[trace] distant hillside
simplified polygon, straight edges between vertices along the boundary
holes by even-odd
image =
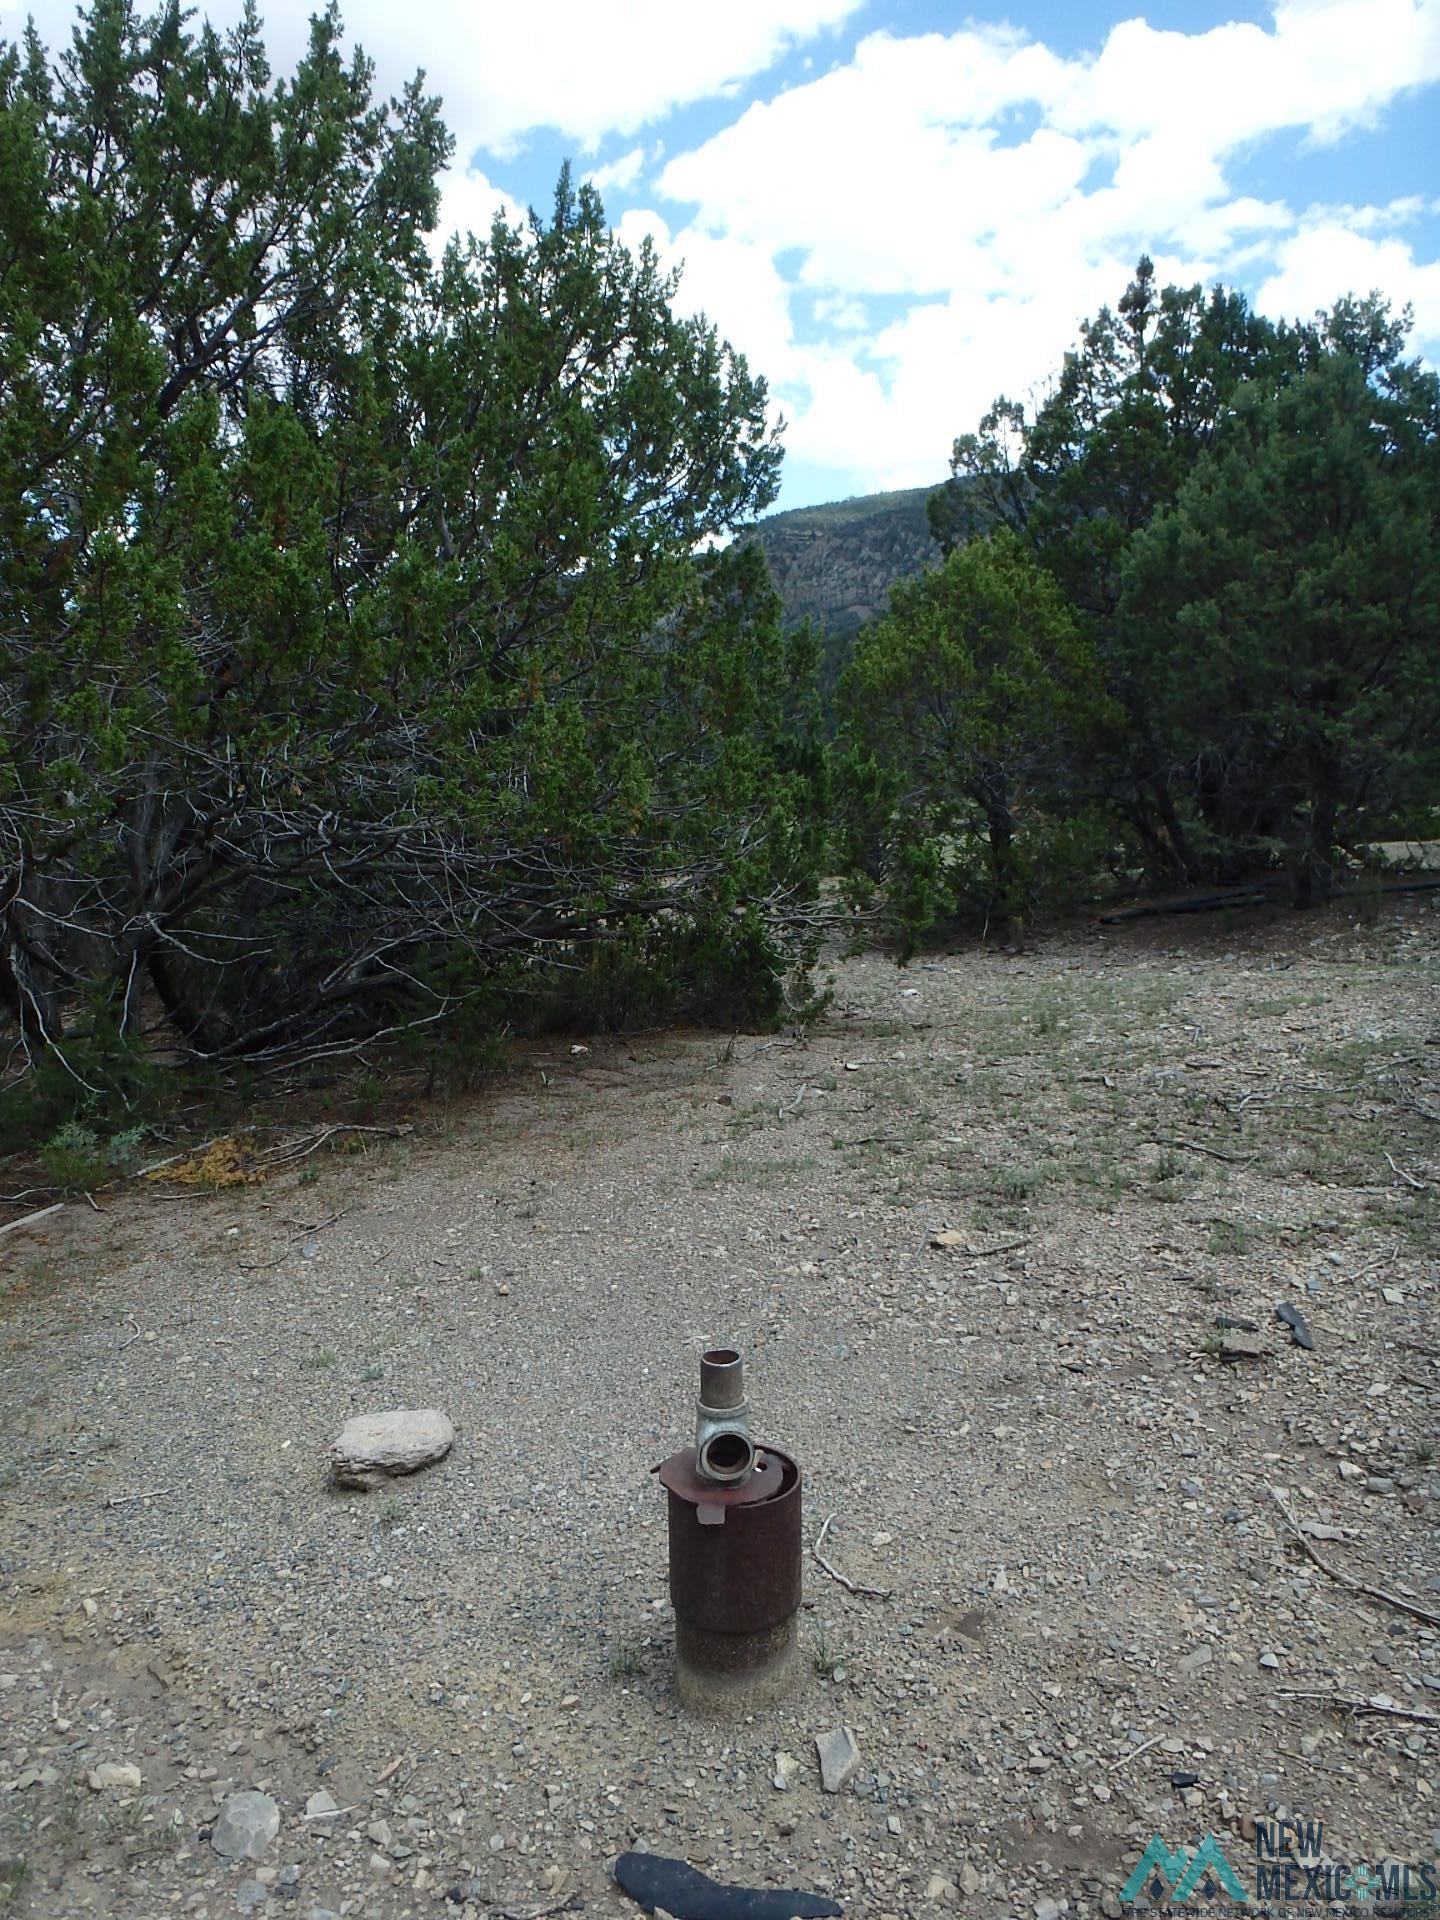
[[[777,513],[761,521],[744,538],[762,545],[789,621],[811,618],[832,639],[849,640],[858,629],[886,611],[891,585],[935,562],[940,554],[929,533],[925,504],[934,487],[921,487]]]

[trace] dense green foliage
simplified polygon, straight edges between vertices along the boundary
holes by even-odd
[[[890,805],[892,864],[851,838],[856,872],[887,871],[895,913],[913,938],[926,914],[973,899],[975,882],[931,858],[917,887],[914,846],[943,844],[906,810],[936,787],[933,729],[918,722],[967,686],[964,704],[982,736],[998,697],[1031,811],[1029,839],[1067,848],[1061,869],[1073,879],[1084,848],[1093,885],[1111,869],[1170,884],[1285,869],[1297,904],[1325,894],[1341,861],[1363,857],[1366,841],[1422,824],[1440,794],[1440,380],[1404,357],[1409,316],[1396,320],[1377,299],[1345,300],[1307,327],[1276,326],[1251,313],[1238,293],[1158,287],[1144,260],[1118,308],[1089,324],[1036,415],[1004,399],[954,450],[952,481],[930,503],[931,528],[950,558],[944,571],[896,594],[891,615],[859,643],[848,724],[853,834],[874,836],[875,807]],[[1052,583],[1057,600],[987,659],[964,640],[982,589],[980,572],[955,576],[954,558],[990,541],[1013,570],[1021,548]],[[1056,899],[1053,883],[1030,861],[1004,875],[991,861],[987,908]],[[1063,610],[1087,665],[1086,696],[1066,699],[1067,673],[1043,668]],[[977,806],[970,748],[962,744],[948,777],[953,807]],[[868,756],[891,775],[853,784]]]
[[[1329,892],[1338,855],[1397,823],[1417,825],[1440,792],[1440,569],[1437,559],[1436,391],[1433,380],[1399,392],[1372,386],[1357,356],[1328,350],[1271,395],[1250,385],[1174,500],[1132,543],[1126,558],[1117,626],[1123,653],[1153,702],[1152,736],[1170,778],[1180,868],[1216,872],[1273,860],[1284,862],[1297,904]],[[1429,416],[1416,412],[1417,389]]]
[[[895,589],[887,616],[862,635],[840,687],[842,815],[850,836],[847,865],[853,874],[886,881],[884,900],[894,931],[909,945],[920,930],[965,904],[996,920],[1023,914],[1038,891],[1053,899],[1078,853],[1076,823],[1084,811],[1067,790],[1067,741],[1108,721],[1096,660],[1058,586],[1009,531],[954,549],[941,567]]]
[[[773,499],[780,454],[767,423],[765,387],[702,321],[680,321],[652,252],[619,246],[593,193],[562,178],[551,218],[451,245],[437,266],[426,245],[450,140],[420,84],[382,104],[362,56],[344,59],[334,9],[314,21],[309,52],[292,78],[271,80],[254,14],[230,36],[188,30],[177,7],[144,24],[122,0],[93,0],[66,55],[51,62],[34,37],[0,50],[0,1008],[28,1060],[47,1055],[90,1084],[164,1043],[211,1060],[326,1047],[465,1007],[484,1024],[583,1002],[674,1011],[719,991],[726,1003],[773,1010],[817,851],[812,661],[788,642],[758,554],[696,554]]]

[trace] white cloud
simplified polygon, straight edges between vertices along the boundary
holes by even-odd
[[[658,0],[413,0],[343,0],[348,38],[375,58],[380,90],[395,91],[422,65],[457,136],[457,163],[444,178],[440,239],[524,213],[504,188],[505,161],[535,130],[552,129],[595,162],[587,176],[616,208],[653,187],[653,204],[624,213],[617,226],[629,242],[650,233],[667,263],[685,262],[680,308],[705,311],[769,381],[792,424],[786,443],[797,458],[835,469],[838,487],[927,481],[943,470],[953,434],[970,427],[999,390],[1026,398],[1053,373],[1081,318],[1117,296],[1143,249],[1167,280],[1238,279],[1267,313],[1306,315],[1345,292],[1377,289],[1416,308],[1418,346],[1440,358],[1440,265],[1416,250],[1423,222],[1440,215],[1429,155],[1401,156],[1375,205],[1295,207],[1244,189],[1243,168],[1258,146],[1279,133],[1314,147],[1374,126],[1397,97],[1440,80],[1440,0],[1275,0],[1270,18],[1184,33],[1125,18],[1090,52],[1065,56],[1019,30],[974,17],[954,32],[869,31],[853,46],[823,38],[844,24],[886,18],[886,0],[731,0],[722,13]],[[732,95],[794,47],[814,45],[802,83],[757,101],[703,144],[677,153],[675,128],[655,124],[679,106]],[[13,32],[30,6],[52,49],[69,41],[73,0],[0,0],[0,30]],[[305,45],[308,6],[274,7],[265,33],[277,71],[288,71]],[[242,0],[199,0],[218,25],[237,19]]]
[[[864,330],[869,324],[868,312],[863,302],[840,295],[823,295],[813,299],[812,310],[817,322],[843,332]]]
[[[864,0],[728,0],[723,15],[712,21],[678,0],[425,0],[398,7],[390,0],[346,0],[344,15],[349,45],[360,43],[377,64],[379,85],[395,92],[422,66],[432,89],[441,93],[462,161],[482,147],[494,155],[510,153],[529,130],[550,127],[590,151],[610,132],[629,133],[685,104],[723,94],[772,65],[786,50],[842,23]],[[265,39],[277,69],[288,70],[307,43],[310,6],[292,4],[267,8]],[[53,49],[68,44],[74,16],[72,0],[27,0],[42,36]],[[201,9],[218,27],[236,22],[242,0],[202,0]]]
[[[523,224],[527,217],[526,209],[510,195],[490,181],[484,173],[474,168],[462,171],[452,166],[440,178],[441,198],[438,226],[431,236],[432,251],[438,257],[454,234],[473,234],[481,240],[487,239],[496,216],[501,215],[509,225]]]
[[[1277,250],[1277,270],[1257,289],[1256,307],[1274,317],[1307,320],[1345,291],[1361,295],[1380,289],[1396,305],[1412,304],[1415,317],[1414,347],[1432,358],[1440,358],[1440,262],[1418,263],[1410,246],[1397,238],[1376,239],[1330,220],[1312,225],[1285,240]]]
[[[625,192],[636,184],[644,163],[644,149],[637,146],[619,158],[587,173],[584,179],[603,195],[614,187]]]
[[[1053,373],[1081,318],[1119,295],[1142,249],[1154,255],[1162,278],[1203,282],[1244,269],[1267,311],[1309,311],[1352,287],[1414,302],[1421,333],[1431,333],[1440,266],[1422,266],[1402,240],[1378,236],[1415,215],[1415,198],[1303,225],[1287,204],[1235,192],[1229,175],[1253,143],[1282,131],[1321,143],[1372,120],[1402,92],[1440,77],[1440,0],[1281,0],[1268,27],[1232,22],[1201,33],[1160,32],[1138,18],[1115,26],[1096,55],[1066,58],[1010,29],[972,24],[950,35],[868,34],[847,63],[751,108],[703,145],[672,157],[658,180],[659,194],[689,209],[689,231],[729,246],[799,261],[792,271],[825,335],[768,363],[792,421],[787,444],[798,457],[893,484],[926,479],[943,469],[953,434],[971,426],[998,391],[1022,398]],[[877,294],[911,300],[909,311],[876,334],[847,326]]]

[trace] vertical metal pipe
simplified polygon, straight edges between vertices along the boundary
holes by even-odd
[[[775,1700],[791,1683],[798,1668],[796,1624],[802,1589],[801,1474],[794,1460],[771,1446],[757,1447],[750,1439],[741,1358],[733,1349],[716,1348],[702,1357],[696,1447],[675,1452],[657,1471],[668,1496],[670,1591],[676,1617],[677,1684],[682,1703],[700,1712],[742,1711]]]

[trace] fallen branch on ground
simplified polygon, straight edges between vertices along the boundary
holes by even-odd
[[[303,1135],[264,1152],[257,1157],[258,1163],[268,1168],[275,1168],[307,1158],[337,1134],[366,1134],[397,1138],[406,1137],[414,1131],[412,1124],[406,1123],[399,1126],[336,1124],[319,1129],[313,1134]]]
[[[66,1203],[59,1201],[0,1226],[0,1235],[34,1224],[61,1210]]]
[[[1357,1580],[1333,1567],[1316,1551],[1276,1488],[1272,1486],[1269,1490],[1273,1499],[1308,1558],[1328,1577],[1344,1587],[1416,1618],[1432,1626],[1440,1627],[1440,1614],[1382,1589]]]
[[[1198,1143],[1182,1139],[1169,1139],[1155,1138],[1149,1143],[1159,1147],[1168,1147],[1190,1151],[1231,1165],[1244,1166],[1252,1164],[1254,1156],[1244,1157],[1234,1156]]]
[[[1416,1191],[1423,1191],[1426,1183],[1412,1175],[1397,1164],[1388,1151],[1381,1150],[1392,1171],[1403,1181]]]
[[[1107,1770],[1112,1771],[1120,1769],[1161,1742],[1167,1735],[1161,1732],[1133,1748],[1107,1764]]]
[[[1423,1725],[1440,1726],[1440,1714],[1406,1707],[1382,1697],[1354,1697],[1319,1689],[1279,1688],[1277,1692],[1286,1696],[1327,1702],[1357,1715],[1366,1714],[1399,1718],[1416,1722]]]
[[[812,1550],[813,1556],[819,1566],[831,1577],[853,1594],[886,1599],[892,1597],[892,1590],[876,1588],[855,1582],[840,1572],[822,1556],[821,1550],[829,1530],[836,1516],[834,1511],[826,1517]]]

